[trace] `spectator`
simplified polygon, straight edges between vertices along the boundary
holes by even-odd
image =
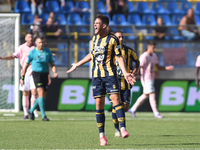
[[[43,4],[43,0],[31,0],[31,6],[32,14],[35,15],[38,10],[38,14],[41,15],[42,13]]]
[[[55,13],[54,12],[50,12],[49,14],[49,18],[52,18],[54,23],[52,24],[57,25],[58,23],[58,22],[55,17]]]
[[[165,37],[167,33],[167,28],[165,25],[164,27],[163,20],[161,17],[158,17],[157,20],[157,26],[154,28],[153,33],[155,35],[154,39],[159,40],[164,40]]]
[[[125,1],[126,0],[106,0],[107,10],[107,11],[109,14],[112,20],[112,16],[117,13],[124,14],[127,18],[128,12],[128,10],[127,5]]]
[[[39,15],[36,14],[34,17],[34,25],[32,26],[31,27],[33,35],[34,40],[37,36],[44,37],[44,34],[41,28],[42,18],[39,18]]]
[[[15,10],[14,9],[13,5],[13,1],[11,0],[7,0],[8,4],[11,8],[11,11]]]
[[[61,33],[62,35],[62,30],[59,26],[59,25],[54,24],[54,20],[50,17],[49,17],[46,23],[46,26],[44,26],[43,25],[42,30],[44,33],[49,32],[53,33],[53,35],[47,37],[49,38],[53,38],[60,39]]]
[[[180,22],[179,25],[178,29],[181,33],[183,37],[184,36],[187,40],[193,40],[197,38],[198,36],[198,31],[196,27],[193,25],[197,24],[195,22],[194,16],[194,12],[193,9],[189,9],[186,15],[184,16],[183,17]],[[194,26],[191,26],[192,25]]]

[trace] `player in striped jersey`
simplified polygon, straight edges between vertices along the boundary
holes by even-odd
[[[112,98],[113,107],[115,107],[117,117],[121,127],[121,132],[123,139],[129,136],[126,130],[125,121],[125,114],[123,106],[120,99],[119,91],[119,85],[116,70],[116,66],[114,60],[115,56],[116,56],[125,78],[127,82],[133,85],[136,81],[132,78],[131,73],[128,73],[122,56],[121,55],[121,46],[118,38],[114,34],[107,32],[107,27],[109,23],[109,18],[104,15],[97,15],[94,24],[95,34],[92,39],[91,52],[84,58],[77,63],[72,64],[72,67],[66,72],[68,73],[72,72],[78,67],[92,60],[92,81],[93,97],[95,98],[96,106],[96,119],[100,137],[100,145],[107,145],[107,139],[104,134],[105,116],[104,112],[105,100],[105,95],[109,93],[111,100]]]
[[[135,79],[135,81],[139,72],[139,67],[140,63],[138,58],[134,50],[127,46],[123,44],[124,38],[123,34],[121,31],[117,31],[115,32],[116,38],[117,36],[119,40],[121,45],[121,52],[125,62],[126,66],[128,72],[130,72],[131,67],[133,60],[136,64],[136,66],[133,72],[132,72],[134,76]],[[116,61],[117,66],[118,82],[119,80],[120,94],[121,100],[123,104],[125,112],[129,110],[128,109],[130,104],[130,89],[132,88],[131,84],[128,84],[125,80],[124,76],[117,60]],[[115,108],[113,106],[112,112],[112,116],[115,128],[115,137],[119,137],[121,136],[119,128],[119,123],[117,119],[116,112]]]

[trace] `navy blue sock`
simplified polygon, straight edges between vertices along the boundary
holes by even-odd
[[[112,111],[112,117],[115,129],[118,129],[119,131],[119,121],[118,121],[115,108],[113,106]]]
[[[99,133],[104,132],[105,116],[104,111],[105,110],[96,110],[96,118],[97,124],[99,131]]]
[[[126,127],[125,120],[125,112],[122,104],[119,104],[115,106],[114,107],[116,111],[117,118],[121,127]]]

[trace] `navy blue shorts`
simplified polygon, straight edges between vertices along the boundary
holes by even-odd
[[[108,95],[115,94],[119,94],[119,87],[118,80],[116,76],[108,76],[106,77],[98,77],[92,78],[92,82],[93,96],[95,98],[100,97],[104,97],[107,93]]]
[[[122,103],[126,104],[130,104],[130,90],[121,90],[120,92],[120,96]],[[110,96],[109,94],[109,99],[110,103],[112,103],[112,99],[111,101]]]
[[[130,90],[121,90],[120,93],[121,101],[126,104],[130,104]]]

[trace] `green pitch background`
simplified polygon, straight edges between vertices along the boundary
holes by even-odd
[[[130,137],[126,139],[114,137],[114,129],[111,116],[111,112],[106,112],[106,120],[105,133],[108,140],[108,145],[104,147],[100,146],[98,130],[95,119],[95,112],[45,112],[50,120],[49,122],[45,122],[38,118],[34,121],[26,120],[22,120],[23,112],[15,113],[4,113],[0,112],[0,149],[182,149],[200,149],[200,113],[161,113],[166,117],[162,119],[155,119],[152,112],[137,112],[137,118],[132,118],[130,114],[126,112],[127,127]],[[16,116],[7,116],[13,114]]]

